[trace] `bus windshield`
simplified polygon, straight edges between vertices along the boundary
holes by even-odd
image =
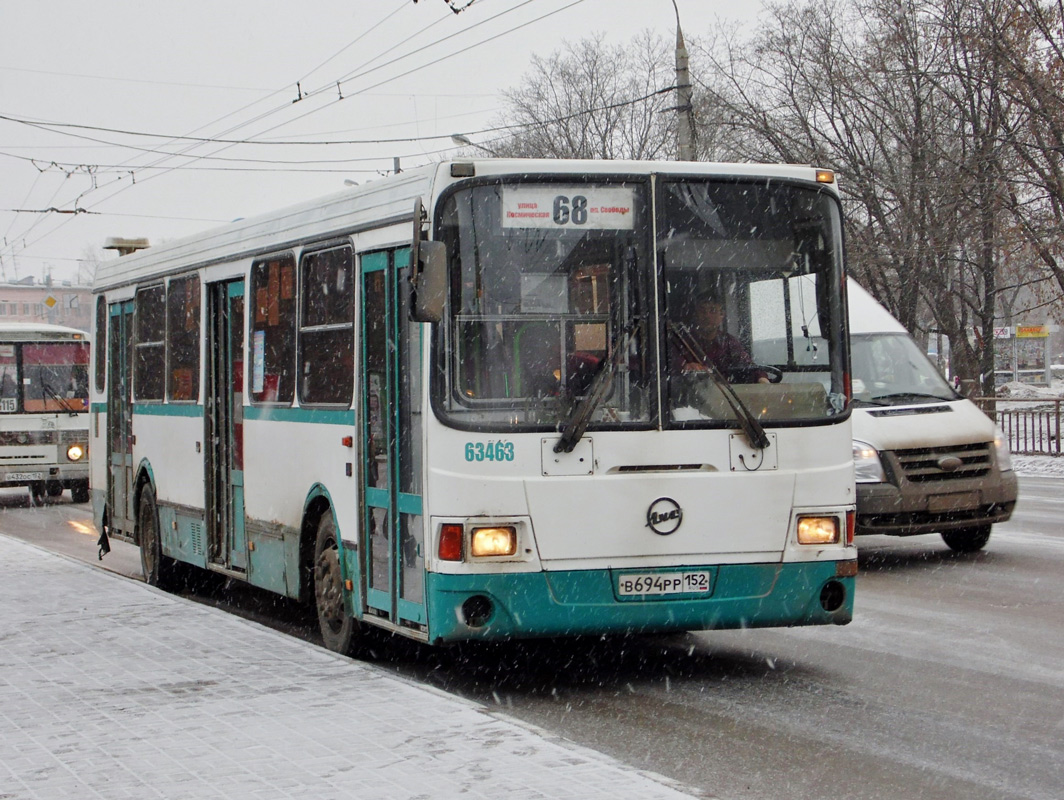
[[[777,180],[695,179],[662,178],[652,205],[649,181],[503,183],[455,189],[442,202],[436,236],[447,245],[451,279],[449,313],[436,338],[433,398],[439,416],[457,427],[490,430],[566,430],[580,416],[590,429],[618,427],[756,427],[761,423],[824,422],[846,409],[844,332],[839,294],[842,272],[841,222],[837,202],[828,192]],[[651,222],[655,212],[657,243],[652,245]]]
[[[441,238],[447,243],[451,265],[450,323],[441,339],[446,367],[438,396],[443,414],[459,425],[553,430],[562,425],[608,359],[620,360],[622,369],[615,369],[606,398],[593,411],[593,422],[603,425],[646,423],[651,419],[652,357],[648,349],[649,273],[646,185],[642,183],[563,184],[519,183],[458,189],[444,201]]]
[[[0,345],[0,413],[20,413],[85,412],[88,407],[88,380],[89,346],[88,342],[52,342],[48,343],[24,343]]]
[[[825,191],[779,180],[667,180],[661,190],[657,246],[664,283],[667,420],[678,427],[733,424],[737,416],[732,395],[759,421],[781,424],[825,420],[845,410],[847,394],[841,299],[837,290],[842,274],[841,221],[837,201]]]

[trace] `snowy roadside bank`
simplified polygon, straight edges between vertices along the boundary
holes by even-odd
[[[1013,455],[1011,458],[1015,472],[1021,476],[1058,477],[1064,478],[1064,457],[1044,456],[1035,456]]]

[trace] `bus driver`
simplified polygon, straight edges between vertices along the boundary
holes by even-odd
[[[737,377],[739,382],[770,383],[767,374],[756,366],[746,350],[737,338],[723,329],[725,313],[723,300],[717,295],[708,292],[698,295],[695,301],[691,327],[686,330],[692,342],[678,341],[673,350],[673,373],[705,372],[708,367],[701,359],[703,355],[730,381]]]

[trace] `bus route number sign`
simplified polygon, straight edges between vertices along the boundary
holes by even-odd
[[[502,195],[502,228],[624,230],[634,230],[634,192],[632,188],[591,185],[568,186],[560,185],[521,185],[505,186]]]

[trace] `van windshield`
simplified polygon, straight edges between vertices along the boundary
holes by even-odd
[[[912,339],[904,333],[883,333],[863,335],[853,335],[851,341],[854,403],[866,405],[897,405],[941,402],[955,400],[958,396]]]

